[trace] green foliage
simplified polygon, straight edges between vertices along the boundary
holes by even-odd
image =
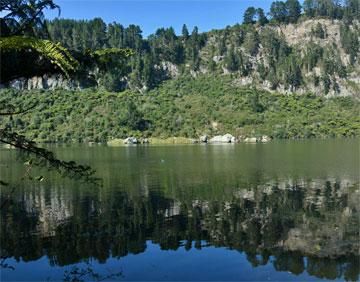
[[[257,22],[258,22],[260,26],[262,26],[268,23],[268,20],[263,9],[262,8],[258,8],[257,11],[257,15],[258,19]]]
[[[259,39],[259,35],[257,31],[253,31],[246,34],[245,40],[243,45],[244,45],[245,50],[251,55],[254,56],[258,53],[260,40]]]
[[[352,7],[349,6],[347,2],[351,2],[350,1],[346,1],[344,7],[341,6],[337,0],[305,0],[303,4],[303,8],[306,16],[311,18],[314,17],[326,17],[334,19],[340,19],[343,17],[344,11],[350,8],[352,11]],[[357,1],[359,0],[354,0]]]
[[[296,88],[300,86],[302,81],[301,71],[300,67],[300,63],[296,56],[292,55],[288,57],[284,66],[284,80],[286,84],[292,88]]]
[[[301,14],[301,6],[298,0],[288,0],[285,2],[281,1],[277,1],[273,2],[270,8],[270,15],[275,22],[282,23],[296,23],[299,18]]]
[[[56,9],[60,10],[59,6],[55,4],[53,0],[0,0],[0,10],[2,15],[0,19],[1,28],[1,32],[0,37],[7,37],[17,35],[25,35],[33,37],[44,37],[47,33],[46,28],[46,24],[43,9]]]
[[[256,14],[256,9],[254,7],[250,7],[248,8],[247,8],[244,14],[243,23],[246,24],[250,24],[254,23],[254,18]]]
[[[350,55],[350,64],[354,64],[356,60],[358,60],[360,48],[359,36],[358,32],[355,31],[350,29],[348,25],[342,24],[340,28],[340,39],[342,46],[344,49],[346,53]]]
[[[282,1],[274,1],[276,2],[272,2],[270,9],[270,13],[269,13],[273,20],[277,22],[282,23],[287,21],[287,10],[286,3]]]
[[[196,79],[182,74],[179,78],[165,82],[145,95],[139,95],[130,91],[115,93],[90,89],[78,92],[62,90],[48,91],[28,91],[0,90],[1,102],[11,99],[20,108],[36,102],[36,108],[21,118],[21,122],[4,116],[0,120],[0,124],[36,140],[51,142],[104,142],[116,138],[124,138],[128,136],[159,137],[164,138],[174,136],[191,137],[195,138],[204,133],[211,135],[230,133],[234,135],[243,134],[250,136],[254,134],[266,134],[276,138],[341,137],[360,136],[360,122],[358,113],[359,103],[356,99],[339,97],[327,99],[310,95],[285,95],[253,89],[236,87],[231,76],[200,75]],[[323,76],[321,83],[327,78]],[[215,121],[217,126],[212,126]]]
[[[234,46],[232,45],[226,55],[225,60],[225,64],[228,70],[234,72],[232,71],[237,71],[239,68],[239,62],[237,54],[235,53]]]
[[[325,30],[324,29],[321,23],[317,23],[316,27],[311,29],[311,33],[312,35],[321,39],[327,38],[326,37],[327,35]]]
[[[301,15],[302,6],[301,5],[298,0],[288,0],[286,1],[287,17],[287,21],[290,23],[296,23]]]
[[[28,49],[32,49],[36,51],[40,55],[47,57],[52,63],[56,65],[67,75],[76,68],[78,63],[72,56],[67,49],[63,47],[58,43],[53,43],[52,41],[34,38],[30,38],[21,36],[12,36],[10,37],[0,38],[0,48],[2,52],[20,51]]]
[[[309,72],[310,71],[318,64],[318,62],[323,58],[323,54],[324,50],[321,46],[311,42],[307,47],[306,45],[305,54],[303,58],[303,64]]]
[[[333,79],[336,74],[343,78],[352,70],[352,66],[345,67],[339,59],[339,52],[328,53],[325,49],[332,48],[327,41],[313,40],[318,43],[309,42],[304,50],[302,44],[289,46],[281,33],[274,29],[274,24],[296,23],[300,17],[329,17],[343,20],[340,32],[341,44],[350,58],[350,63],[354,66],[358,60],[359,46],[359,33],[357,25],[349,24],[358,12],[358,2],[349,0],[339,3],[334,0],[306,0],[304,4],[305,15],[301,15],[301,6],[298,0],[287,0],[272,2],[270,14],[272,18],[269,23],[262,8],[249,7],[244,13],[244,24],[202,33],[195,26],[190,35],[187,25],[183,25],[181,36],[176,34],[173,28],[160,28],[147,38],[143,38],[140,26],[132,25],[125,27],[115,22],[107,24],[99,18],[91,20],[78,20],[56,19],[44,23],[52,41],[58,42],[70,50],[72,55],[79,63],[78,71],[74,75],[83,85],[104,87],[107,91],[119,91],[129,88],[144,93],[176,75],[192,71],[206,70],[217,75],[224,67],[238,75],[254,77],[269,81],[275,89],[279,85],[295,88],[305,81],[306,71],[310,71],[317,67],[321,67],[321,73]],[[25,51],[20,54],[10,54],[3,59],[1,74],[2,84],[18,77],[29,77],[55,73],[59,71],[40,58]],[[311,31],[312,35],[321,39],[326,38],[326,29],[319,22]],[[130,49],[134,52],[130,60],[125,60]],[[261,64],[252,58],[259,55]],[[35,60],[38,64],[35,68],[33,64]],[[256,74],[257,69],[262,72]]]

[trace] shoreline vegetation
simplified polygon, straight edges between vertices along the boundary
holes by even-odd
[[[129,137],[140,139],[148,139],[149,143],[166,144],[192,143],[205,135],[209,138],[230,134],[239,140],[263,136],[267,136],[271,139],[292,139],[360,137],[360,101],[354,97],[337,97],[327,98],[310,93],[285,95],[251,87],[239,87],[234,82],[235,78],[231,75],[202,75],[195,78],[183,75],[178,78],[164,82],[157,88],[142,95],[130,90],[119,92],[109,92],[103,89],[89,89],[80,91],[68,90],[37,90],[25,91],[10,89],[0,89],[0,103],[10,99],[22,109],[29,105],[36,105],[33,110],[20,116],[0,117],[1,126],[9,128],[39,143],[104,143],[116,144]]]
[[[242,137],[240,140],[230,134],[226,134],[224,135],[218,135],[211,138],[206,135],[201,136],[198,138],[174,137],[162,138],[142,138],[138,139],[134,137],[130,137],[123,139],[115,139],[111,140],[106,143],[109,146],[132,145],[131,144],[135,145],[140,144],[152,144],[156,145],[167,144],[222,144],[248,143],[266,143],[271,141],[270,137],[265,135],[258,137]]]

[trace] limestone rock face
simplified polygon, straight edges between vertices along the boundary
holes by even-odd
[[[162,70],[166,72],[170,77],[174,78],[178,76],[179,75],[179,71],[178,67],[174,64],[170,62],[165,61],[161,63],[161,66]]]
[[[72,80],[64,78],[61,74],[54,74],[52,75],[35,76],[31,78],[18,78],[13,80],[9,82],[9,87],[19,90],[25,90],[40,89],[38,90],[47,89],[52,90],[57,89],[76,90],[80,90],[85,88],[89,86],[85,79],[84,81]]]

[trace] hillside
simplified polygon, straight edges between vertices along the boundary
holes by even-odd
[[[46,42],[44,52],[59,49],[74,64],[66,71],[32,48],[1,50],[1,70],[0,105],[11,112],[14,108],[25,109],[34,105],[36,109],[22,116],[0,117],[0,125],[35,140],[45,142],[105,142],[125,137],[156,138],[181,137],[197,139],[204,134],[212,136],[228,133],[239,139],[265,135],[275,138],[306,138],[351,137],[359,136],[360,60],[360,9],[358,0],[348,0],[341,4],[334,0],[305,0],[302,6],[298,0],[273,1],[268,15],[260,8],[250,7],[244,12],[243,23],[203,33],[195,26],[191,32],[183,25],[181,35],[175,33],[173,28],[160,28],[153,34],[144,39],[140,27],[135,25],[124,26],[115,22],[107,24],[100,18],[90,20],[54,19],[34,28],[29,35],[37,37],[33,42]],[[22,37],[17,37],[20,43],[28,41],[28,35],[25,31]],[[9,36],[12,28],[11,21],[7,25]]]
[[[108,26],[103,36],[107,37],[109,47],[132,48],[136,52],[126,67],[111,66],[103,70],[97,66],[86,66],[82,53],[87,47],[96,48],[92,43],[80,41],[73,45],[76,40],[68,35],[70,30],[75,37],[76,30],[87,26],[100,25],[105,29],[105,25],[99,18],[92,21],[56,20],[48,24],[52,40],[60,42],[74,52],[82,64],[82,69],[69,80],[58,74],[45,73],[43,77],[38,75],[31,78],[20,78],[10,81],[7,85],[19,89],[53,89],[57,88],[74,89],[81,89],[89,87],[103,87],[109,91],[122,91],[126,89],[132,89],[142,93],[157,87],[162,81],[189,74],[195,77],[200,74],[225,75],[230,73],[237,78],[238,86],[253,85],[262,89],[284,93],[304,93],[311,92],[317,95],[328,96],[352,96],[359,97],[360,89],[360,65],[359,52],[360,24],[358,20],[349,21],[320,18],[304,18],[295,23],[281,23],[271,22],[265,25],[255,24],[244,24],[200,34],[196,28],[190,35],[186,28],[182,36],[176,36],[173,29],[160,29],[146,40],[142,38],[140,28],[132,25],[126,28],[116,24]],[[123,32],[119,38],[117,29]]]
[[[129,136],[165,138],[175,136],[198,139],[203,134],[210,136],[229,133],[239,139],[267,134],[274,138],[305,138],[348,137],[360,136],[359,101],[349,97],[341,97],[325,98],[309,94],[303,95],[285,95],[237,85],[237,78],[231,75],[199,75],[195,79],[190,75],[167,81],[145,95],[140,95],[135,91],[109,92],[92,89],[81,91],[60,90],[48,91],[32,91],[0,90],[0,104],[10,99],[21,108],[36,103],[36,108],[23,116],[5,117],[0,119],[1,124],[37,141],[48,142],[105,142],[118,138],[124,138]]]

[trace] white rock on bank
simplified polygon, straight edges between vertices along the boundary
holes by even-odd
[[[257,142],[257,138],[255,137],[247,137],[249,138],[245,138],[244,141],[244,142],[249,143],[256,143]]]
[[[270,140],[272,139],[268,136],[264,135],[261,137],[261,142],[264,143],[272,141]]]
[[[133,137],[129,137],[124,140],[124,144],[138,144],[138,142],[137,138]]]
[[[224,135],[220,135],[214,136],[214,137],[210,139],[210,143],[234,143],[236,142],[236,138],[230,134],[226,134]]]
[[[202,137],[201,135],[199,139],[201,143],[207,143],[208,141],[208,136],[207,135],[203,135]]]

